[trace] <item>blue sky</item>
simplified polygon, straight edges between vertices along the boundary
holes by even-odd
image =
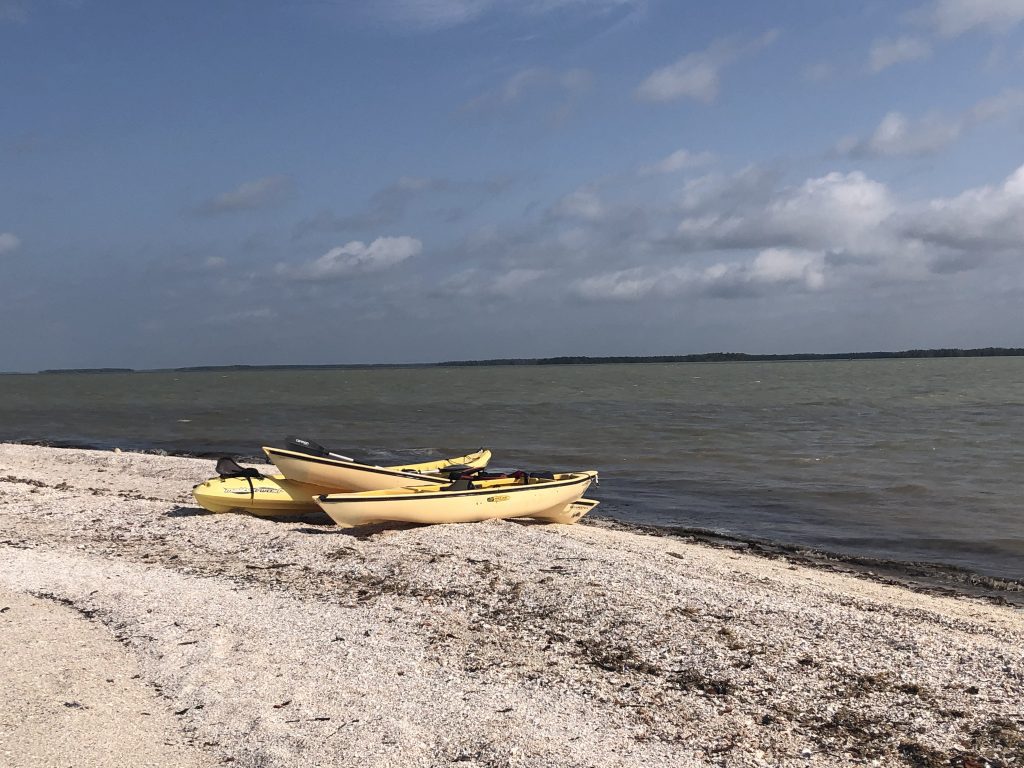
[[[651,0],[429,0],[132,3],[100,0],[0,0],[0,370],[98,366],[150,367],[228,363],[416,362],[487,357],[874,350],[940,346],[1023,346],[1024,262],[1024,0],[804,1],[692,3]]]

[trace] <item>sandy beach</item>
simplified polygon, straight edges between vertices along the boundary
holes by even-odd
[[[290,522],[204,513],[192,501],[190,487],[214,474],[210,460],[3,444],[0,451],[0,761],[7,766],[110,765],[197,766],[650,766],[1024,766],[1024,615],[1019,609],[965,597],[937,596],[767,557],[595,525],[547,526],[510,522],[343,532],[316,518]]]

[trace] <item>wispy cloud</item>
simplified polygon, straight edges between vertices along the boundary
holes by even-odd
[[[994,97],[979,101],[967,112],[966,119],[971,122],[980,122],[1002,118],[1024,108],[1024,90],[1016,89],[1008,89]]]
[[[278,314],[274,309],[267,307],[258,307],[260,308],[245,309],[232,312],[213,314],[202,319],[203,324],[217,326],[268,321],[276,319]]]
[[[403,219],[414,202],[428,195],[442,193],[450,188],[451,183],[448,179],[413,177],[401,177],[394,182],[376,191],[361,210],[348,214],[338,215],[324,211],[299,223],[297,230],[300,234],[307,231],[338,231],[372,229],[396,224]]]
[[[489,15],[500,13],[528,16],[542,16],[560,11],[571,12],[582,15],[602,15],[614,11],[638,9],[645,5],[646,0],[378,0],[372,5],[372,12],[381,22],[401,25],[402,27],[428,31],[459,26],[480,20]]]
[[[973,30],[980,29],[995,33],[1004,33],[1024,21],[1024,3],[1020,0],[936,0],[926,8],[925,16],[941,37],[953,38]]]
[[[882,157],[935,154],[953,142],[963,133],[964,121],[959,118],[948,118],[938,114],[932,114],[916,119],[912,119],[899,112],[894,111],[885,115],[871,136],[865,139],[847,138],[840,141],[837,148],[840,153],[856,157]]]
[[[261,209],[281,203],[286,199],[291,189],[291,183],[287,176],[270,176],[242,183],[234,189],[216,196],[199,204],[194,210],[199,215],[216,215]]]
[[[591,87],[593,78],[589,70],[576,68],[559,71],[540,67],[531,67],[516,71],[496,87],[483,93],[462,105],[459,111],[487,116],[505,115],[511,107],[531,101],[546,100],[551,118],[557,122],[564,121],[571,113],[579,100]]]
[[[773,29],[753,41],[742,43],[732,38],[714,41],[706,50],[687,54],[673,63],[652,72],[636,89],[637,99],[650,102],[668,102],[688,98],[708,103],[718,96],[722,71],[742,57],[758,53],[777,39],[779,32]]]
[[[1008,90],[995,97],[981,101],[959,115],[949,116],[933,113],[914,119],[896,111],[888,113],[881,121],[871,136],[863,139],[848,136],[839,142],[836,149],[841,153],[854,157],[883,157],[925,155],[937,153],[955,141],[969,129],[981,123],[997,119],[1024,108],[1024,91]]]
[[[830,79],[834,74],[835,70],[834,65],[830,62],[822,61],[807,66],[803,71],[802,76],[805,81],[815,83],[822,83]]]
[[[315,260],[299,265],[279,263],[275,269],[279,275],[292,280],[313,281],[339,279],[355,275],[381,271],[397,265],[421,253],[423,245],[420,240],[407,236],[394,237],[380,237],[368,244],[361,241],[353,241],[331,249]]]
[[[359,231],[392,226],[399,223],[418,205],[443,198],[448,202],[470,199],[469,206],[478,205],[505,192],[513,182],[510,178],[500,177],[480,181],[404,176],[374,192],[362,208],[350,213],[336,213],[329,211],[322,211],[299,222],[295,228],[295,236],[301,236],[310,232],[336,232]],[[465,213],[465,208],[448,208],[445,217],[457,218]]]
[[[645,175],[670,174],[685,170],[705,167],[715,162],[715,154],[708,152],[694,152],[684,149],[679,149],[653,164],[641,167],[640,174]]]
[[[877,74],[897,64],[927,58],[931,53],[931,46],[925,41],[916,37],[905,36],[894,39],[880,39],[874,43],[869,54],[868,69],[872,74]]]
[[[516,298],[547,274],[546,270],[526,268],[515,268],[502,272],[487,271],[473,268],[459,272],[445,279],[440,285],[438,293],[442,295],[452,295],[474,297]]]
[[[549,215],[555,218],[591,221],[599,220],[606,215],[606,207],[600,198],[596,190],[587,186],[576,190],[559,200],[549,211]]]
[[[0,233],[0,256],[1,256],[14,251],[20,246],[21,242],[19,238],[13,234],[8,232]]]

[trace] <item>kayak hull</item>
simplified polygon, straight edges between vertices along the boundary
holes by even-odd
[[[600,502],[592,499],[581,498],[578,500],[569,504],[560,511],[543,514],[535,514],[530,517],[533,519],[549,523],[564,524],[573,524],[577,522],[599,505]]]
[[[574,507],[597,476],[595,471],[555,475],[553,480],[532,479],[527,483],[511,478],[478,481],[474,488],[466,490],[447,490],[449,486],[440,484],[357,493],[326,494],[316,497],[317,503],[338,526],[349,527],[378,523],[400,522],[435,524],[478,522],[491,519],[508,519],[526,517],[551,522],[574,523],[594,506],[595,502]]]
[[[467,455],[429,462],[384,467],[369,465],[347,459],[310,455],[302,452],[264,446],[263,450],[269,459],[287,480],[348,492],[370,491],[409,486],[427,486],[439,483],[438,476],[424,476],[425,473],[443,472],[447,466],[486,467],[491,457],[491,451],[481,450]]]
[[[240,512],[271,517],[319,513],[320,509],[315,500],[316,496],[333,491],[324,487],[290,481],[279,475],[253,478],[251,489],[247,478],[214,478],[198,485],[193,488],[193,496],[201,507],[214,513]]]

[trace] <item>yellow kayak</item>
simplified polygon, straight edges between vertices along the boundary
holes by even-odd
[[[321,486],[347,492],[379,490],[398,487],[432,485],[441,481],[436,473],[443,474],[458,467],[471,468],[486,468],[492,453],[484,449],[462,456],[428,462],[386,466],[369,465],[328,451],[312,443],[308,449],[301,449],[294,440],[289,448],[262,447],[268,458],[287,479],[297,482]]]
[[[249,478],[243,477],[214,478],[193,487],[193,494],[198,504],[210,512],[245,512],[259,516],[300,515],[320,511],[314,497],[333,491],[323,487],[290,481],[279,475]]]
[[[328,454],[331,465],[310,465],[311,469],[304,471],[302,462],[296,462],[298,477],[287,477],[283,474],[263,476],[254,468],[242,468],[233,462],[225,474],[193,487],[193,495],[200,506],[211,512],[245,512],[260,516],[302,515],[320,510],[313,497],[352,489],[353,485],[373,485],[386,482],[388,488],[400,485],[438,483],[443,481],[445,468],[483,468],[491,457],[490,451],[482,450],[472,454],[428,462],[387,467],[376,467]],[[299,451],[264,448],[269,457],[271,452],[292,453],[302,457]],[[288,460],[282,459],[286,466],[293,466]]]
[[[574,523],[598,503],[590,500],[581,503],[583,494],[597,477],[597,471],[586,471],[551,475],[540,477],[528,475],[447,483],[361,492],[322,494],[315,500],[336,524],[343,527],[351,527],[374,523],[407,522],[426,524],[476,522],[491,519],[504,519],[526,517],[554,523]]]

